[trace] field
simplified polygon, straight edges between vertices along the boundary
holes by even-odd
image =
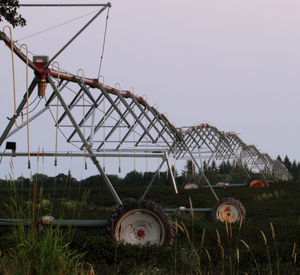
[[[178,213],[172,215],[177,233],[172,247],[145,246],[141,247],[119,244],[112,241],[108,234],[106,229],[98,229],[78,228],[57,230],[62,237],[62,246],[67,245],[71,252],[80,254],[80,263],[89,263],[81,266],[81,271],[66,272],[69,274],[91,274],[92,270],[97,274],[300,274],[299,254],[300,236],[300,182],[275,182],[268,188],[251,188],[247,187],[216,189],[220,197],[234,197],[243,202],[247,212],[246,220],[241,224],[228,225],[220,223],[212,222],[210,213]],[[88,219],[105,219],[110,217],[114,202],[111,195],[105,186],[93,187],[73,186],[39,187],[38,191],[39,201],[38,207],[39,215],[52,215],[58,218],[71,219],[75,218]],[[189,207],[191,200],[193,208],[202,207],[211,207],[214,203],[214,199],[208,189],[188,190],[179,189],[179,195],[174,194],[172,185],[155,185],[146,198],[153,200],[162,206],[168,208],[183,206]],[[19,187],[14,191],[13,184],[0,188],[0,208],[1,218],[15,218],[17,213],[24,216],[30,215],[31,188]],[[12,238],[14,230],[10,227],[1,228],[1,240],[0,244],[1,256],[0,268],[7,271],[7,264],[12,261],[11,251],[22,244],[15,242],[20,239]],[[116,186],[121,198],[138,197],[143,193],[145,186]],[[37,235],[46,234],[38,230]],[[12,205],[12,198],[18,202]]]

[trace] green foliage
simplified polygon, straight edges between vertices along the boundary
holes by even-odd
[[[16,225],[13,229],[10,237],[14,243],[14,247],[9,249],[7,253],[4,256],[4,261],[10,265],[8,266],[3,266],[4,270],[0,270],[5,274],[35,274],[40,275],[47,274],[51,275],[62,274],[76,274],[84,255],[83,254],[69,248],[70,243],[67,243],[68,236],[58,228],[53,227],[49,227],[42,231],[34,233],[31,229],[22,225]]]
[[[80,184],[83,186],[100,186],[105,184],[105,182],[102,176],[100,175],[94,175],[80,181]],[[109,180],[113,183],[111,184],[117,185],[121,184],[122,179],[120,178],[116,175],[108,175]],[[75,184],[77,183],[77,184],[79,183],[74,181]]]
[[[17,10],[19,7],[19,1],[17,0],[1,0],[0,7],[0,21],[1,23],[4,19],[14,27],[19,26],[25,26],[26,24],[26,20],[19,14],[18,14]]]
[[[143,174],[140,172],[134,171],[130,171],[132,172],[127,173],[123,181],[123,184],[128,185],[142,185],[143,183]]]
[[[299,255],[300,233],[300,185],[296,182],[272,183],[268,189],[252,188],[228,188],[216,190],[220,198],[229,196],[239,198],[245,206],[248,215],[240,231],[237,224],[226,230],[226,225],[219,223],[212,223],[209,213],[196,214],[193,218],[188,214],[179,213],[172,216],[185,231],[178,228],[174,246],[170,248],[160,247],[138,247],[114,243],[108,236],[106,229],[84,228],[73,229],[72,234],[66,229],[55,232],[38,231],[36,238],[40,243],[40,248],[29,249],[29,243],[15,240],[32,240],[29,228],[19,229],[21,237],[6,238],[15,235],[10,228],[0,228],[0,249],[3,253],[0,257],[0,270],[10,270],[17,267],[13,259],[30,254],[26,251],[35,251],[41,253],[50,247],[67,256],[58,256],[63,259],[73,259],[73,265],[80,266],[79,262],[88,262],[92,264],[97,274],[156,274],[208,274],[245,274],[258,274],[257,269],[262,274],[268,274],[271,266],[273,273],[277,274],[278,266],[281,274],[296,274],[300,273],[299,260],[294,264],[291,255],[296,242],[295,252]],[[40,214],[46,213],[58,217],[70,218],[74,219],[74,212],[81,212],[81,219],[107,219],[111,214],[112,208],[115,203],[107,187],[96,181],[98,185],[92,186],[84,184],[57,186],[55,190],[51,185],[45,186],[39,204]],[[212,207],[216,201],[206,187],[198,190],[185,190],[179,185],[179,195],[175,195],[172,186],[165,184],[161,185],[157,184],[151,188],[147,197],[153,200],[164,207],[189,206],[190,197],[194,207]],[[28,217],[28,211],[31,204],[28,196],[30,189],[24,186],[15,189],[18,199],[13,207],[19,211],[11,217]],[[145,191],[145,186],[120,184],[116,188],[121,198],[132,197],[138,198]],[[10,184],[0,188],[0,205],[8,200],[14,185]],[[276,244],[270,229],[270,222],[273,222],[276,233]],[[57,248],[48,239],[62,240]],[[21,243],[23,247],[17,256],[16,246]],[[241,239],[250,246],[251,252],[239,241]],[[148,181],[151,175],[143,172],[142,177]],[[267,239],[267,248],[260,231],[263,231]],[[7,214],[2,204],[0,209],[2,216]],[[218,241],[216,230],[218,230],[222,242]],[[203,245],[202,240],[204,228],[206,233]],[[76,255],[82,255],[82,258],[77,260]],[[239,263],[237,257],[237,249],[239,249]],[[210,260],[207,255],[205,249],[209,252]],[[51,258],[54,263],[56,254]],[[67,250],[60,248],[66,245]],[[38,267],[43,263],[37,262]],[[221,255],[224,248],[224,256]],[[32,259],[27,262],[31,263]]]
[[[16,188],[15,184],[12,184],[10,192],[12,197],[6,205],[6,210],[10,211],[11,218],[30,220],[32,221],[28,224],[22,222],[13,224],[12,227],[3,238],[8,240],[6,249],[0,255],[0,274],[33,274],[40,275],[47,274],[51,275],[62,274],[78,274],[80,269],[83,275],[86,268],[79,262],[83,259],[84,254],[70,248],[70,243],[69,241],[72,231],[63,232],[60,228],[52,226],[46,227],[42,227],[33,217],[33,211],[35,204],[31,201],[24,201]],[[43,205],[49,206],[48,200],[43,200]]]
[[[189,160],[188,159],[184,167],[186,169],[182,172],[187,174],[185,175],[188,177],[193,177],[196,171],[195,165],[194,165],[193,161]]]
[[[264,192],[261,194],[260,194],[253,199],[258,200],[261,201],[259,200],[273,199],[277,199],[281,196],[284,196],[284,191],[279,191],[279,192],[276,190],[272,192]]]
[[[293,180],[299,180],[300,178],[300,163],[295,160],[294,160],[291,162],[288,156],[285,156],[283,162],[282,159],[278,154],[277,160],[279,160],[288,170],[292,176],[293,178]]]

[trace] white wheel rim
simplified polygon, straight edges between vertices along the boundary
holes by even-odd
[[[146,244],[153,244],[162,245],[165,237],[165,232],[163,226],[160,221],[156,214],[148,210],[142,209],[133,209],[135,210],[128,211],[118,222],[116,226],[115,236],[116,240],[131,244],[137,244],[141,245]]]
[[[233,223],[238,221],[240,217],[240,213],[239,209],[235,206],[229,203],[222,203],[218,208],[216,213],[217,217],[217,219],[223,222]]]

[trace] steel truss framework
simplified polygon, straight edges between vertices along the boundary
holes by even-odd
[[[268,154],[261,153],[254,145],[248,145],[243,142],[237,134],[230,132],[224,132],[219,130],[215,127],[208,124],[201,124],[197,126],[183,127],[181,130],[182,135],[186,144],[196,159],[205,160],[208,166],[212,160],[219,161],[229,160],[236,164],[241,164],[245,169],[246,174],[248,170],[260,173],[266,178],[272,177],[276,179],[287,180],[291,178],[290,174],[283,164],[277,160],[273,160]],[[182,148],[178,148],[175,153],[175,158],[189,158],[188,152]]]
[[[260,153],[255,146],[246,145],[236,134],[220,132],[217,128],[207,124],[186,128],[177,128],[162,114],[154,107],[149,105],[145,99],[130,92],[111,87],[102,83],[97,79],[92,79],[49,68],[51,60],[42,67],[28,59],[12,42],[4,33],[0,31],[0,37],[11,50],[35,72],[35,76],[17,109],[10,119],[0,138],[0,147],[4,141],[47,111],[51,112],[56,126],[64,136],[67,142],[72,144],[85,155],[89,156],[105,180],[113,195],[117,204],[123,204],[98,161],[98,155],[109,156],[159,157],[163,159],[158,170],[165,161],[169,167],[168,154],[172,154],[177,159],[191,158],[202,174],[203,172],[196,159],[206,159],[209,163],[212,159],[221,160],[234,160],[241,163],[250,169],[254,168],[266,175],[282,179],[289,179],[289,174],[282,164],[271,159],[268,155]],[[48,82],[51,90],[42,108],[35,110],[21,127],[14,127],[14,123],[21,113],[36,88],[40,89],[42,82]],[[211,187],[212,192],[217,200],[219,199]],[[65,46],[57,55],[64,50]],[[175,190],[176,186],[173,178]],[[146,196],[146,191],[142,197]]]
[[[29,66],[34,72],[34,76],[17,108],[14,84],[14,111],[0,137],[0,146],[9,138],[26,126],[27,130],[27,144],[29,144],[29,124],[45,113],[50,112],[56,128],[56,142],[54,152],[31,152],[28,145],[28,152],[11,152],[16,156],[28,155],[37,156],[81,156],[90,158],[103,178],[117,205],[109,221],[73,220],[60,220],[56,222],[53,217],[46,216],[41,218],[41,224],[52,224],[95,227],[107,226],[115,240],[120,240],[133,244],[150,243],[172,245],[173,233],[173,224],[164,211],[178,211],[178,209],[162,209],[155,203],[145,199],[147,194],[164,163],[166,163],[176,192],[178,192],[172,168],[169,161],[169,154],[176,159],[191,159],[202,175],[217,202],[213,208],[192,208],[193,211],[211,211],[214,219],[224,222],[236,222],[244,219],[246,214],[244,207],[239,201],[232,198],[224,198],[220,200],[201,167],[201,159],[206,160],[208,165],[212,160],[222,161],[227,160],[243,165],[247,174],[248,169],[255,169],[267,176],[283,179],[290,177],[288,172],[279,161],[274,161],[266,154],[260,153],[255,146],[247,146],[235,133],[225,133],[207,124],[202,124],[198,126],[177,128],[162,114],[154,107],[149,105],[145,99],[129,91],[111,87],[96,79],[87,78],[79,74],[80,70],[75,75],[60,70],[56,58],[107,8],[111,7],[110,3],[105,4],[97,4],[101,9],[49,60],[41,56],[34,56],[33,61],[28,59],[28,49],[25,55],[13,42],[12,37],[8,38],[5,33],[0,31],[0,38],[12,51],[12,65],[14,53],[26,64],[26,73]],[[104,165],[100,166],[99,157],[145,157],[162,158],[161,162],[144,192],[139,199],[128,199],[122,201],[106,174]],[[78,151],[58,152],[57,147],[58,135],[62,135],[68,143],[73,145]],[[40,103],[29,112],[28,105],[36,90],[39,97],[45,100],[42,105]],[[23,6],[81,6],[93,4],[28,4]],[[6,220],[0,219],[0,225],[12,225],[16,222],[29,223],[25,220]],[[26,108],[27,115],[20,126],[16,122]],[[189,208],[180,207],[180,211],[192,211]],[[28,84],[28,74],[26,74],[26,87]],[[31,223],[36,224],[36,216]],[[14,70],[13,70],[13,81],[15,85]],[[105,43],[103,43],[102,61]],[[101,66],[100,61],[99,74]],[[46,85],[48,89],[46,94]]]

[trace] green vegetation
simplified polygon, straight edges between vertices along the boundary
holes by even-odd
[[[300,234],[300,181],[294,180],[289,182],[274,182],[267,188],[234,187],[216,189],[219,197],[235,197],[243,203],[247,212],[246,220],[241,224],[232,225],[212,222],[210,213],[176,213],[172,215],[177,233],[172,247],[144,246],[140,247],[116,243],[109,237],[105,228],[66,228],[48,227],[43,230],[29,226],[0,227],[0,274],[95,274],[160,274],[300,274],[299,256]],[[31,180],[21,177],[15,182],[2,181],[0,188],[0,218],[31,218],[33,214],[32,208],[36,209],[35,216],[51,215],[57,218],[72,219],[107,219],[111,215],[115,202],[100,176],[93,176],[78,182],[69,173],[50,177],[40,174],[33,175]],[[173,187],[167,174],[162,172],[146,197],[167,208],[183,206],[188,207],[191,199],[194,208],[203,207],[212,207],[216,202],[208,188],[189,190],[183,189],[183,184],[194,175],[193,168],[187,166],[181,175],[177,175],[179,186],[179,195],[174,194]],[[135,171],[130,173],[123,179],[113,175],[109,176],[122,199],[130,197],[138,198],[142,195],[153,173],[140,173]],[[220,167],[214,169],[228,177],[233,173],[224,162],[221,170]],[[38,183],[35,195],[37,199],[35,208],[32,198],[34,187],[32,180]]]
[[[220,197],[236,197],[242,201],[247,211],[247,217],[242,226],[236,224],[231,227],[224,224],[212,222],[209,213],[191,215],[187,214],[174,214],[173,218],[177,223],[177,233],[173,248],[152,246],[138,247],[114,243],[108,236],[106,229],[75,228],[71,229],[48,228],[44,231],[37,231],[36,242],[31,241],[33,237],[30,228],[19,227],[13,228],[0,228],[0,246],[1,254],[0,267],[2,271],[9,271],[15,274],[26,274],[26,268],[42,269],[53,263],[52,268],[60,267],[62,271],[68,269],[69,274],[79,274],[80,267],[86,271],[91,267],[87,264],[82,267],[82,263],[89,263],[97,274],[206,274],[210,272],[216,274],[268,274],[271,269],[274,274],[299,274],[300,268],[298,259],[300,239],[300,182],[290,182],[274,183],[268,188],[231,188],[217,189]],[[58,218],[107,219],[111,214],[114,202],[106,186],[72,185],[56,186],[55,192],[53,186],[41,185],[38,189],[38,216],[50,214]],[[211,207],[215,202],[208,189],[188,190],[179,187],[180,195],[175,195],[171,185],[154,185],[147,197],[166,207],[188,206],[190,197],[194,207]],[[9,204],[14,184],[8,183],[0,188],[0,211],[3,218],[11,218],[22,217],[21,213],[30,216],[31,200],[30,189],[24,185],[16,189],[18,204],[9,208],[18,207],[18,211],[14,210],[9,215],[5,205]],[[121,197],[140,197],[146,186],[131,186],[117,185],[117,189]],[[67,263],[71,263],[73,269],[69,269]],[[18,273],[16,267],[23,269]],[[36,274],[44,274],[38,270]],[[272,222],[274,232],[270,226]],[[31,257],[34,253],[38,257]]]
[[[19,1],[17,0],[1,0],[0,13],[0,22],[4,21],[2,20],[4,19],[14,27],[18,26],[22,26],[26,25],[26,20],[19,14],[18,14],[17,10],[19,7]]]

